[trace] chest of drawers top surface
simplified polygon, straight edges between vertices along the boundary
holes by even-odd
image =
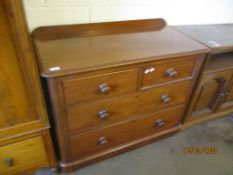
[[[230,51],[233,51],[233,34],[232,36],[233,30],[233,24],[213,24],[209,25],[189,25],[179,26],[175,26],[176,29],[184,33],[202,43],[211,48],[212,52],[215,53]]]
[[[143,61],[158,60],[171,57],[175,57],[208,52],[208,48],[166,25],[164,21],[160,19],[156,19],[152,20],[142,20],[122,22],[118,22],[95,24],[91,24],[57,27],[42,27],[33,32],[34,42],[37,52],[41,75],[47,77],[54,77],[54,76],[67,74],[104,68],[111,66],[117,66],[143,62]]]

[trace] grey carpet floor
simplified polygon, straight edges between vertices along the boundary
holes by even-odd
[[[83,168],[73,173],[61,174],[64,175],[233,175],[233,117],[226,117],[217,120],[197,125],[173,136],[135,150],[128,152]],[[183,147],[209,147],[216,147],[218,150],[217,154],[184,154]]]

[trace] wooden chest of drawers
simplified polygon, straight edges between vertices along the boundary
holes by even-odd
[[[179,130],[182,119],[196,80],[208,49],[202,45],[166,26],[162,19],[135,21],[54,27],[44,27],[36,30],[33,34],[35,47],[37,52],[40,70],[50,96],[50,101],[53,111],[52,119],[57,139],[57,143],[60,156],[60,166],[65,170],[79,167],[114,155],[172,134]]]

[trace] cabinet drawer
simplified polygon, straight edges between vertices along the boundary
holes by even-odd
[[[97,154],[112,148],[128,142],[158,133],[179,124],[183,113],[183,107],[175,108],[159,113],[152,114],[141,118],[129,120],[125,122],[120,123],[98,130],[84,134],[74,136],[70,138],[71,144],[71,150],[74,161],[76,159],[80,159]]]
[[[63,84],[64,86],[65,100],[66,104],[70,104],[77,103],[89,100],[100,99],[102,99],[108,97],[134,91],[136,90],[137,80],[137,71],[136,69],[132,69],[130,70],[129,70],[117,72],[101,75],[89,77],[79,78],[67,80],[64,80]]]
[[[151,63],[143,67],[142,76],[142,87],[150,86],[156,84],[172,81],[184,78],[192,77],[193,76],[194,66],[197,56],[187,56],[189,57],[185,57],[164,61]]]
[[[47,167],[48,166],[48,162],[43,142],[42,137],[37,137],[35,138],[34,138],[22,141],[8,145],[0,147],[0,174],[10,174],[17,171],[18,172],[21,170],[26,169],[43,167]]]
[[[191,81],[185,81],[161,86],[143,91],[141,93],[137,93],[133,95],[118,98],[104,101],[101,101],[97,103],[85,105],[79,105],[68,108],[67,111],[68,126],[70,133],[74,133],[94,127],[106,125],[113,122],[118,122],[126,119],[138,114],[153,112],[167,108],[177,105],[183,104],[185,101],[189,92],[191,85]]]

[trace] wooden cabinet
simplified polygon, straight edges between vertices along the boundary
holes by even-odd
[[[165,21],[161,19],[143,20],[119,22],[53,27],[43,27],[33,32],[34,41],[41,74],[46,84],[49,94],[53,112],[54,132],[57,138],[57,143],[60,156],[60,167],[64,170],[71,170],[143,145],[175,133],[180,129],[184,112],[187,105],[205,56],[209,49],[165,25]]]
[[[196,117],[198,117],[212,113],[216,112],[218,109],[220,104],[223,100],[225,97],[225,91],[228,86],[230,79],[231,81],[232,75],[232,71],[225,71],[223,72],[217,72],[206,74],[203,77],[198,89],[198,92],[196,96],[195,105],[193,106],[192,117],[198,116]]]
[[[189,35],[209,47],[212,51],[209,55],[207,60],[202,70],[202,74],[194,94],[191,101],[188,112],[185,119],[185,126],[190,126],[197,123],[211,119],[228,115],[233,113],[233,48],[232,50],[233,43],[233,39],[232,35],[233,25],[229,24],[223,25],[219,24],[217,25],[206,25],[176,26],[176,30],[177,29]]]
[[[232,109],[233,107],[233,70],[229,72],[231,76],[231,81],[229,81],[227,82],[227,86],[223,91],[222,93],[223,99],[222,103],[220,107],[220,111],[226,110],[228,109]]]
[[[29,169],[41,168],[38,166],[50,166],[54,165],[54,161],[51,140],[48,129],[49,129],[49,125],[43,97],[40,85],[38,72],[26,26],[23,12],[22,3],[20,0],[16,1],[10,0],[0,1],[0,50],[1,55],[0,64],[0,97],[1,95],[0,109],[0,174],[16,173],[20,171],[25,172]],[[27,140],[19,139],[20,141],[16,143],[17,138],[21,138],[28,134],[31,134],[36,132],[35,137]],[[51,145],[47,148],[45,141],[46,141]],[[50,150],[51,156],[47,155],[47,150]],[[10,143],[11,139],[16,142]],[[36,149],[39,152],[35,152]],[[25,153],[30,155],[24,155]]]
[[[186,119],[187,122],[190,121],[200,120],[204,118],[219,115],[221,116],[221,113],[224,112],[223,116],[226,115],[225,112],[229,113],[233,112],[232,108],[233,106],[232,90],[232,86],[233,70],[226,70],[224,71],[216,71],[212,72],[206,71],[208,72],[204,73],[196,91],[195,95],[192,100],[193,102],[190,109],[192,109]]]

